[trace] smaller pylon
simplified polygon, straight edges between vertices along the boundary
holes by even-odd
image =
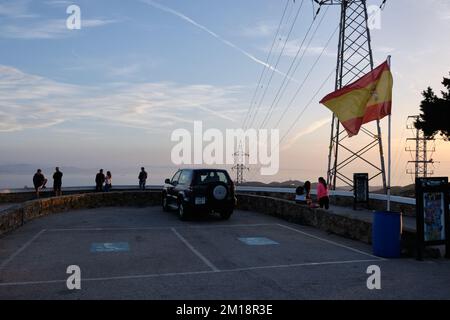
[[[245,165],[245,158],[249,157],[249,154],[244,152],[243,148],[242,147],[242,142],[241,144],[240,142],[238,151],[236,151],[233,155],[235,158],[235,164],[232,168],[232,170],[236,172],[236,176],[235,183],[237,185],[241,184],[245,181],[244,178],[244,171],[247,170],[248,172],[249,168]]]
[[[407,129],[410,129],[414,131],[414,138],[407,138],[407,141],[414,141],[415,145],[415,148],[407,147],[404,149],[412,154],[414,151],[414,160],[408,161],[408,164],[414,164],[414,170],[408,168],[406,172],[408,174],[414,175],[415,178],[422,177],[426,177],[431,176],[434,172],[429,167],[434,165],[434,160],[431,158],[433,153],[435,152],[435,147],[429,147],[429,142],[434,143],[435,139],[431,138],[425,137],[422,130],[416,128],[414,124],[420,116],[409,116],[408,119]]]

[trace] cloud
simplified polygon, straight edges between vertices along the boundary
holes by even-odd
[[[76,34],[78,30],[70,30],[66,28],[66,19],[52,19],[50,20],[36,21],[24,24],[7,24],[0,27],[0,37],[22,39],[53,39],[67,37]],[[99,27],[118,22],[117,20],[105,19],[81,19],[81,32],[84,28]]]
[[[304,136],[312,133],[319,129],[330,122],[331,121],[331,117],[325,117],[327,118],[320,119],[316,121],[311,124],[306,128],[302,130],[301,130],[286,143],[282,148],[282,150],[288,149],[291,148],[294,143]]]
[[[128,65],[119,67],[112,67],[110,71],[109,72],[110,75],[114,77],[124,77],[128,76],[133,75],[140,70],[141,70],[142,66],[140,64],[136,63]]]
[[[195,120],[213,120],[219,118],[232,122],[236,121],[233,117],[242,107],[237,101],[235,95],[241,91],[240,87],[223,87],[208,85],[181,85],[169,82],[155,83],[122,84],[106,85],[95,87],[89,87],[58,82],[39,76],[26,73],[12,67],[0,65],[0,132],[15,131],[37,128],[49,127],[68,121],[82,121],[87,120],[100,121],[113,125],[148,130],[169,130],[168,126],[174,126],[183,123],[191,123]]]
[[[305,50],[305,56],[319,56],[324,50],[323,55],[325,56],[332,57],[336,57],[336,53],[331,51],[331,52],[325,49],[325,52],[323,46],[311,46],[307,47],[303,45],[300,52],[302,55]],[[283,51],[283,56],[291,57],[295,57],[300,47],[301,39],[295,39],[287,41]],[[278,48],[274,50],[277,54],[281,53],[282,48]],[[270,48],[265,46],[262,51],[269,52]]]
[[[46,4],[52,6],[68,6],[74,4],[74,2],[73,1],[63,0],[48,0],[50,1],[45,1]]]
[[[242,32],[242,35],[246,37],[263,37],[272,36],[275,32],[277,28],[277,26],[273,24],[265,22],[260,22],[256,25],[251,27],[245,27]]]
[[[177,11],[163,5],[155,2],[151,0],[142,0],[140,1],[160,10],[171,14],[176,16],[185,21],[204,31],[228,46],[236,50],[246,56],[253,61],[264,66],[277,73],[284,76],[288,76],[285,73],[277,69],[261,60],[257,58],[253,55],[222,37],[205,26],[197,22],[185,15]],[[293,81],[299,83],[297,80],[290,77],[287,77]]]
[[[387,54],[391,53],[395,51],[395,48],[383,46],[375,46],[377,47],[373,50],[380,53]]]
[[[0,16],[2,16],[8,18],[30,18],[37,17],[37,15],[33,14],[31,14],[28,10],[28,6],[30,2],[30,0],[17,0],[13,1],[9,1],[1,3],[0,4]]]

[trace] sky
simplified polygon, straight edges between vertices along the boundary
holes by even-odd
[[[144,165],[158,174],[150,175],[150,182],[157,184],[172,174],[175,167],[171,160],[171,133],[180,127],[192,131],[194,121],[203,121],[204,128],[230,129],[243,127],[261,72],[265,69],[263,87],[257,90],[254,121],[247,121],[251,127],[259,128],[273,104],[274,109],[264,127],[280,129],[280,136],[286,135],[280,146],[280,170],[276,176],[261,176],[256,167],[246,173],[246,180],[279,181],[290,179],[313,180],[326,175],[331,112],[319,103],[320,99],[334,89],[339,8],[335,6],[322,8],[313,25],[317,30],[314,37],[303,42],[302,59],[295,73],[285,76],[313,19],[314,9],[310,0],[283,1],[273,0],[220,1],[212,0],[91,0],[87,1],[43,0],[0,0],[0,165],[27,164],[49,168],[55,166],[91,169],[103,168],[125,175]],[[410,154],[405,150],[413,133],[406,128],[407,117],[419,113],[421,91],[431,85],[438,93],[442,88],[440,83],[450,70],[449,52],[450,0],[389,0],[380,16],[380,28],[372,29],[371,34],[375,64],[380,64],[391,54],[394,83],[392,122],[392,185],[412,184],[411,176],[405,173]],[[436,161],[435,175],[449,176],[450,170],[450,143],[437,139],[434,157]],[[78,5],[81,13],[81,29],[70,30],[66,27],[67,9],[72,4]],[[23,186],[12,175],[0,174],[0,186]],[[364,163],[359,162],[349,169],[353,172],[370,171]],[[351,139],[353,146],[363,146],[366,141],[362,134]],[[383,138],[386,146],[387,122],[386,118],[382,122]],[[278,36],[274,39],[284,8],[287,8]],[[366,155],[371,161],[378,162],[378,155],[375,151]],[[288,84],[277,102],[277,93],[283,82]],[[368,0],[368,5],[379,5],[381,0]],[[22,172],[31,176],[34,172]]]

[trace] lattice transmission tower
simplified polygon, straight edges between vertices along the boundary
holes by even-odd
[[[235,159],[235,164],[232,168],[232,170],[236,172],[236,177],[235,181],[236,185],[241,184],[245,181],[244,176],[244,172],[249,170],[249,168],[245,165],[245,161],[248,156],[249,158],[249,154],[244,151],[242,145],[242,143],[239,144],[239,149],[233,155]]]
[[[408,168],[406,171],[407,174],[414,175],[415,178],[422,177],[428,177],[434,173],[430,167],[433,167],[435,161],[431,158],[435,150],[434,144],[435,140],[432,136],[431,138],[425,136],[422,130],[418,129],[414,126],[414,122],[420,117],[418,116],[409,116],[408,119],[407,129],[413,130],[414,134],[414,138],[407,138],[407,141],[413,141],[415,147],[408,146],[404,149],[414,155],[413,160],[407,162],[414,165],[414,170]],[[433,144],[430,147],[430,141]]]
[[[313,0],[320,5],[339,5],[341,10],[335,85],[336,90],[356,80],[373,69],[373,60],[366,0]],[[360,130],[368,137],[363,144],[355,145],[355,140],[362,141],[359,136],[354,136],[350,144],[345,130],[341,126],[334,113],[332,118],[328,160],[327,181],[331,188],[335,189],[337,180],[353,188],[353,178],[348,166],[357,160],[368,168],[372,168],[373,173],[368,180],[381,176],[383,187],[387,191],[385,164],[382,143],[380,121],[376,121],[376,133],[364,127]],[[379,154],[379,163],[368,159],[367,153],[376,147]]]

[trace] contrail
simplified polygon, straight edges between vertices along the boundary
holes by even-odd
[[[327,124],[331,121],[331,117],[327,117],[322,119],[321,119],[314,122],[309,126],[305,129],[299,132],[292,138],[290,140],[282,149],[283,150],[290,148],[298,139],[319,129],[323,126]]]
[[[287,77],[292,81],[299,83],[297,80],[289,76],[283,72],[277,69],[261,60],[239,47],[227,40],[223,38],[219,35],[206,27],[198,23],[187,16],[177,11],[163,5],[155,2],[151,0],[140,0],[144,3],[152,6],[158,9],[176,16],[189,23],[204,31],[217,39],[228,46],[238,51],[252,60],[257,63],[262,65],[279,74]]]

